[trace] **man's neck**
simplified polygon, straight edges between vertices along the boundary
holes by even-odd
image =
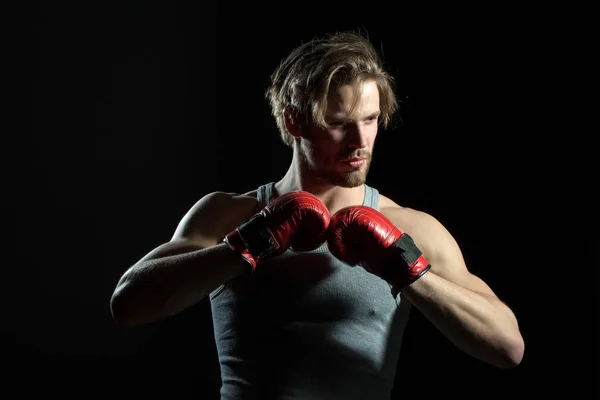
[[[286,174],[275,184],[274,190],[276,191],[275,195],[279,196],[291,191],[302,190],[316,195],[325,205],[332,214],[343,207],[363,204],[365,193],[365,185],[349,188],[334,185],[320,181],[310,174],[306,172],[302,172],[298,164],[292,163]]]

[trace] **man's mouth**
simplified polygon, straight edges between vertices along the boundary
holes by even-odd
[[[367,158],[363,157],[354,157],[348,159],[342,160],[342,163],[348,165],[353,168],[358,168],[362,167],[365,163]]]

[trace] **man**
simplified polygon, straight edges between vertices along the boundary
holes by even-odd
[[[383,70],[380,58],[367,39],[352,33],[338,33],[300,45],[280,64],[272,76],[268,97],[284,142],[294,150],[288,171],[278,182],[266,184],[247,194],[212,193],[199,200],[182,219],[171,240],[150,252],[123,274],[110,301],[114,319],[126,326],[138,325],[168,317],[206,298],[210,298],[222,378],[222,399],[385,399],[390,397],[403,334],[411,305],[417,308],[459,348],[476,358],[500,368],[510,368],[520,364],[525,346],[514,314],[483,281],[469,272],[453,236],[431,215],[399,205],[365,183],[379,126],[388,124],[397,107],[390,76]]]

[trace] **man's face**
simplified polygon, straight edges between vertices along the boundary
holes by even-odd
[[[378,129],[378,117],[380,113],[379,102],[379,93],[376,83],[370,81],[363,84],[359,92],[355,93],[353,87],[349,85],[340,86],[336,91],[329,96],[326,117],[326,121],[331,127],[327,130],[312,125],[304,130],[300,143],[300,155],[308,166],[311,172],[322,182],[344,187],[356,187],[365,183],[371,161],[373,148]],[[356,105],[352,111],[352,106],[356,99]]]

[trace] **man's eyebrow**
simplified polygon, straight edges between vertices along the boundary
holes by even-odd
[[[339,113],[329,114],[325,115],[325,119],[330,120],[335,120],[352,121],[353,119],[347,117],[347,114],[343,112],[337,112]],[[364,119],[368,119],[380,117],[381,111],[377,110],[365,116]]]

